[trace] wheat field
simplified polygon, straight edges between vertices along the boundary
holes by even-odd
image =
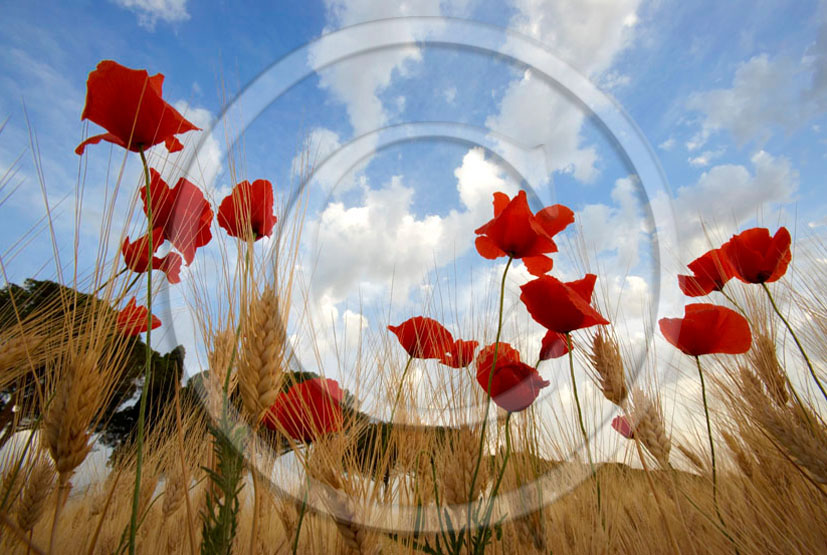
[[[611,553],[824,553],[827,547],[827,436],[820,385],[827,353],[827,285],[805,257],[794,253],[784,276],[760,285],[731,281],[708,300],[729,307],[749,324],[750,346],[738,354],[718,353],[695,357],[705,376],[704,405],[689,407],[696,418],[682,420],[676,435],[671,396],[662,395],[653,367],[630,379],[631,349],[620,321],[568,332],[570,371],[587,376],[592,387],[582,393],[585,407],[613,406],[628,428],[601,435],[596,410],[577,417],[572,404],[556,412],[556,420],[531,403],[510,412],[494,404],[480,380],[481,360],[453,352],[449,379],[407,381],[409,367],[424,351],[410,351],[407,360],[389,330],[361,338],[356,366],[348,369],[356,385],[337,395],[325,389],[321,401],[336,408],[332,417],[306,400],[285,420],[274,407],[305,380],[296,373],[291,343],[298,332],[311,344],[323,322],[295,321],[291,315],[305,308],[300,275],[302,218],[288,217],[283,198],[276,198],[273,228],[235,239],[213,226],[218,277],[195,273],[184,283],[206,355],[197,384],[177,376],[147,402],[132,389],[124,399],[123,383],[138,380],[151,353],[145,312],[130,320],[116,309],[136,294],[141,305],[174,282],[175,269],[163,262],[165,276],[137,280],[144,272],[122,270],[123,259],[107,250],[108,243],[121,244],[129,229],[103,228],[96,266],[76,269],[33,311],[20,304],[19,290],[6,285],[0,331],[0,384],[4,392],[0,470],[0,549],[5,553]],[[119,446],[102,476],[81,480],[83,463],[107,426],[113,408],[129,400],[142,406],[140,434]],[[500,337],[502,322],[481,316],[464,328],[482,343],[524,344],[523,337]],[[358,398],[373,391],[383,419],[360,410]],[[437,424],[415,409],[422,406],[448,407]],[[421,306],[421,314],[451,315],[452,306]],[[254,249],[254,242],[272,232],[274,249]],[[243,164],[230,165],[234,183],[244,181]],[[621,461],[592,455],[611,452],[620,444]],[[524,362],[509,360],[509,368],[530,373]],[[235,207],[243,228],[257,225]],[[149,184],[149,166],[164,164],[156,158],[147,163],[140,151]],[[491,307],[505,294],[492,286]],[[597,307],[609,305],[598,290],[593,301]],[[225,299],[220,307],[204,299]],[[319,367],[321,378],[335,375]]]

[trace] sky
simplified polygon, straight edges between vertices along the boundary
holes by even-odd
[[[112,264],[124,229],[138,236],[143,216],[133,208],[142,171],[137,157],[102,143],[78,158],[73,147],[100,128],[80,121],[88,73],[103,59],[165,75],[164,98],[205,131],[182,136],[187,148],[178,156],[153,148],[150,159],[170,183],[185,174],[216,203],[241,179],[269,179],[282,203],[302,192],[308,205],[299,267],[307,302],[295,303],[293,318],[316,321],[315,347],[299,325],[291,330],[299,360],[308,370],[321,371],[356,389],[354,371],[359,335],[373,337],[374,351],[404,365],[404,353],[388,339],[385,326],[422,313],[438,317],[457,337],[493,341],[497,286],[506,261],[484,261],[473,249],[474,230],[492,217],[492,193],[528,190],[533,210],[560,202],[575,210],[577,224],[560,235],[553,274],[567,281],[597,272],[597,301],[630,346],[630,359],[642,360],[648,340],[657,339],[652,318],[683,314],[674,275],[696,257],[745,227],[787,225],[799,244],[824,235],[827,225],[823,178],[827,164],[827,6],[816,1],[536,0],[338,0],[247,3],[174,0],[121,0],[57,3],[36,1],[6,3],[0,37],[0,121],[7,121],[0,135],[0,256],[6,281],[18,283],[28,277],[71,280],[75,251],[80,275],[89,277],[100,253]],[[191,374],[203,369],[203,344],[188,312],[184,284],[159,301],[160,345],[186,345]],[[508,275],[505,339],[519,345],[525,361],[535,361],[542,332],[515,299],[528,274],[519,262]],[[183,273],[207,290],[216,285],[211,306],[221,302],[214,264],[233,243],[221,236]],[[674,392],[698,390],[660,339],[658,358],[643,365]],[[564,407],[571,401],[560,361],[539,367]],[[412,372],[412,384],[446,371],[426,362]],[[75,218],[77,191],[83,191],[81,217]],[[315,170],[304,182],[302,159]],[[284,214],[282,226],[299,216],[296,210]],[[56,241],[50,240],[47,202]],[[270,245],[264,240],[257,248],[262,257]],[[106,224],[114,234],[102,243]]]

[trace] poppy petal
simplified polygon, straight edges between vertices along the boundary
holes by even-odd
[[[493,240],[488,237],[483,235],[476,238],[475,241],[475,246],[477,251],[483,258],[490,259],[495,259],[500,257],[507,256],[505,252],[496,245]]]
[[[532,275],[539,277],[549,272],[553,267],[553,259],[544,255],[539,255],[537,256],[523,257],[522,260],[528,272]]]
[[[557,204],[541,209],[535,216],[535,218],[549,236],[553,236],[562,231],[569,225],[574,222],[574,212],[569,208],[561,204]]]

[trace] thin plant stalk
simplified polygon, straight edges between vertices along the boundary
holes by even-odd
[[[293,555],[297,555],[297,551],[302,524],[306,513],[308,496],[310,486],[309,479],[309,475],[306,474],[306,479],[305,488],[299,513],[297,522],[295,535],[292,544],[291,550]],[[305,466],[305,472],[307,472],[306,465]]]
[[[410,354],[405,366],[400,382],[392,409],[390,417],[390,423],[393,424],[395,412],[401,397],[402,392],[406,376],[410,368],[412,361],[414,357]]]
[[[827,400],[827,392],[818,377],[810,360],[796,334],[792,327],[777,306],[766,283],[761,283],[762,286],[768,297],[775,312],[782,321],[792,336],[797,347],[804,358],[810,373],[817,386],[826,400]]]
[[[249,549],[250,555],[255,555],[256,536],[258,529],[258,523],[260,510],[259,487],[255,465],[256,451],[256,439],[258,431],[258,424],[253,429],[251,436],[251,447],[250,460],[252,464],[250,466],[250,472],[252,480],[253,490],[253,511],[251,529],[251,535]]]
[[[504,293],[507,273],[514,258],[509,256],[507,263],[502,276],[501,283],[499,300],[498,323],[491,368],[489,372],[488,384],[485,391],[487,395],[478,451],[478,455],[469,490],[469,497],[467,507],[467,523],[469,542],[471,539],[471,510],[472,498],[474,489],[478,475],[483,453],[488,416],[490,407],[491,395],[490,391],[493,383],[493,378],[496,368],[498,353],[499,341],[501,336],[503,319]]]
[[[647,463],[638,437],[633,437],[635,448],[641,462],[648,485],[653,495],[667,531],[674,552],[678,554],[682,553],[669,521],[667,515],[653,479],[651,475],[651,471]],[[677,498],[675,498],[675,503],[680,515],[685,530],[689,533]],[[690,544],[694,553],[694,545]],[[627,413],[626,418],[631,417]]]
[[[71,486],[68,480],[68,476],[60,475],[59,478],[59,484],[57,489],[56,502],[50,537],[49,548],[49,555],[53,554],[57,541],[57,534],[60,515],[67,499]]]
[[[708,434],[711,458],[711,465],[713,488],[713,501],[716,513],[727,536],[730,537],[726,529],[726,525],[720,510],[718,500],[717,475],[715,451],[706,393],[704,377],[699,357],[695,356],[697,366],[701,385],[704,411]]]
[[[584,423],[581,406],[577,389],[574,369],[571,333],[567,331],[566,335],[568,350],[569,365],[574,397],[577,410],[578,420],[581,432],[584,442],[592,477],[595,483],[597,499],[597,504],[598,512],[601,516],[601,523],[602,521],[601,496],[601,490],[599,482],[591,453],[589,438]]]
[[[746,311],[744,310],[734,298],[726,293],[723,288],[718,291],[740,312],[740,313],[746,317],[747,315]]]
[[[513,413],[510,410],[507,414],[505,424],[505,453],[498,477],[490,494],[488,504],[479,530],[476,545],[474,546],[474,554],[483,553],[485,544],[484,539],[485,532],[488,527],[496,498],[497,493],[503,478],[511,453],[510,424],[510,420]]]
[[[132,507],[129,530],[129,539],[128,546],[130,555],[135,555],[135,542],[138,523],[138,513],[143,455],[144,427],[149,384],[151,380],[152,366],[151,332],[152,326],[152,256],[154,251],[153,238],[153,222],[150,175],[148,163],[142,147],[138,149],[143,166],[146,190],[146,200],[148,251],[147,286],[147,320],[144,380],[141,394],[137,427],[135,484],[133,492]]]

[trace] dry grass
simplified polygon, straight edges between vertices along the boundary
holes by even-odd
[[[488,553],[797,553],[823,553],[827,538],[827,431],[820,407],[802,381],[801,363],[784,345],[773,316],[758,297],[741,288],[736,295],[745,304],[754,333],[753,349],[744,356],[718,360],[713,388],[719,404],[712,423],[720,436],[719,505],[731,537],[721,529],[712,498],[706,441],[678,440],[654,379],[644,390],[627,385],[622,353],[629,347],[613,331],[585,332],[577,335],[578,374],[590,376],[597,392],[587,406],[614,403],[634,422],[635,437],[645,452],[629,443],[627,464],[602,463],[597,472],[603,496],[600,514],[588,466],[575,459],[578,432],[569,411],[529,409],[511,419],[513,449],[493,511],[495,530]],[[407,425],[394,427],[382,441],[364,442],[373,422],[347,418],[345,429],[307,446],[290,442],[285,453],[279,434],[262,433],[244,451],[256,461],[257,473],[245,472],[234,552],[262,553],[358,553],[413,553],[426,541],[433,547],[466,522],[465,507],[486,502],[504,458],[502,419],[487,428],[483,461],[476,472],[481,430],[482,395],[475,381],[471,370],[447,369],[436,380],[429,374],[401,398],[398,416]],[[38,395],[2,418],[3,430],[29,432],[33,441],[6,447],[1,460],[3,530],[0,547],[4,553],[29,553],[31,548],[76,553],[115,553],[124,548],[123,535],[129,521],[135,465],[134,453],[120,457],[101,481],[82,491],[72,491],[71,478],[96,441],[91,431],[124,368],[125,343],[115,332],[111,314],[64,298],[34,316],[14,322],[0,334],[0,385],[16,384],[41,366],[47,370]],[[203,299],[216,294],[203,275],[192,278],[193,306],[207,357],[207,414],[217,415],[225,382],[239,395],[245,420],[255,425],[273,402],[291,365],[287,331],[297,329],[311,340],[323,322],[290,322],[290,305],[307,307],[293,278],[301,235],[301,219],[275,237],[280,256],[266,256],[226,240],[220,246],[223,259],[216,286],[229,305],[217,310]],[[146,439],[139,504],[139,553],[196,553],[201,549],[201,519],[211,485],[205,469],[216,470],[202,409],[178,401],[162,409]],[[397,346],[385,336],[360,339],[352,393],[379,392],[378,414],[387,414],[402,375]],[[778,283],[779,298],[787,298],[813,322],[804,336],[813,353],[821,353],[827,341],[824,283],[815,278],[794,291],[789,280]],[[438,428],[418,415],[413,403],[450,408],[461,400],[465,405],[444,415]],[[103,304],[116,304],[124,296],[128,275],[103,288]],[[480,320],[469,325],[475,337],[493,338],[491,326]],[[610,453],[623,439],[613,436],[593,448],[596,453]],[[695,421],[680,436],[705,438],[706,429]],[[114,276],[102,260],[91,283],[98,288],[102,276]],[[18,414],[44,414],[25,429]]]

